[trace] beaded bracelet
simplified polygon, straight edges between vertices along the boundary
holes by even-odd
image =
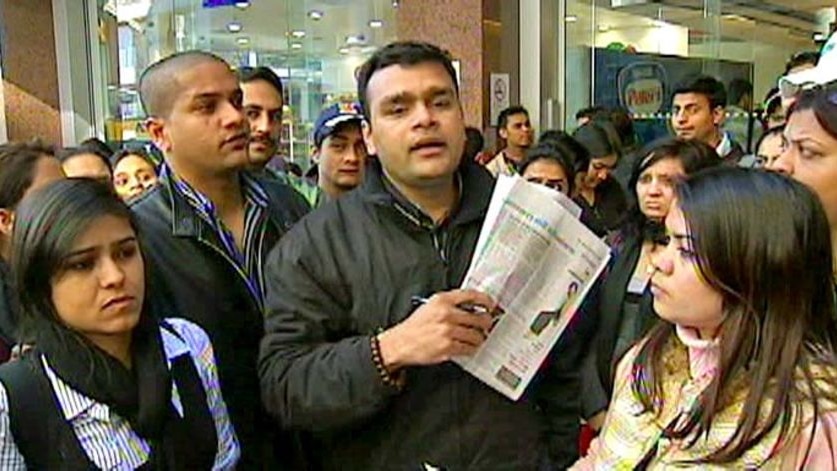
[[[385,385],[400,390],[403,388],[405,380],[403,371],[395,377],[385,367],[381,353],[380,344],[377,334],[370,336],[370,343],[373,362],[382,381]]]

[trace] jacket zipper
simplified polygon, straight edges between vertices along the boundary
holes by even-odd
[[[434,249],[444,265],[447,266],[448,262],[447,255],[447,242],[449,237],[444,238],[444,240],[440,240],[439,233],[440,232],[437,227],[429,227],[416,217],[396,202],[394,206],[399,212],[414,224],[420,228],[425,230],[430,233]]]
[[[257,302],[253,300],[249,290],[246,285],[247,281],[242,278],[242,275],[236,267],[237,266],[233,260],[222,250],[218,248],[213,244],[201,237],[197,235],[197,240],[201,242],[202,244],[211,248],[215,252],[221,256],[227,262],[228,262],[235,272],[237,278],[245,283],[245,290],[248,294],[248,298],[253,305],[259,310],[257,311],[264,313],[262,308],[258,306]]]
[[[437,228],[435,228],[430,230],[434,247],[439,255],[443,263],[447,266],[448,261],[447,258],[447,242],[449,238],[449,233],[447,237],[441,237],[442,240],[440,240],[440,233],[441,231]]]

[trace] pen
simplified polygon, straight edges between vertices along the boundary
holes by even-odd
[[[488,314],[489,312],[487,308],[481,305],[469,303],[461,303],[457,307],[467,312],[475,314]],[[420,306],[425,304],[429,302],[429,298],[424,297],[420,296],[411,296],[411,302],[413,306]]]

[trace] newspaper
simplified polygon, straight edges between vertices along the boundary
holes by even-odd
[[[545,359],[564,331],[610,257],[609,247],[578,220],[580,209],[568,198],[558,192],[515,176],[499,176],[472,260],[461,288],[486,292],[498,303],[499,313],[489,336],[474,356],[455,358],[455,362],[473,375],[513,400],[519,399]]]

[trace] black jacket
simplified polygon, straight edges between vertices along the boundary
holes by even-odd
[[[381,470],[422,469],[424,463],[453,470],[472,469],[536,469],[547,460],[543,427],[535,402],[526,396],[514,403],[451,363],[406,369],[406,387],[400,393],[382,383],[372,360],[370,336],[404,320],[412,313],[411,296],[425,296],[459,287],[467,270],[489,202],[494,182],[486,170],[474,164],[463,166],[461,204],[447,224],[436,228],[428,218],[387,190],[379,164],[371,164],[362,187],[317,210],[295,227],[269,257],[266,333],[260,352],[259,370],[265,406],[287,427],[315,432],[323,469],[358,470]]]
[[[598,236],[602,237],[613,231],[617,230],[623,223],[628,208],[625,192],[620,184],[613,178],[609,178],[597,186],[595,190],[595,205],[590,205],[581,195],[573,199],[583,209],[579,220]]]
[[[149,286],[147,290],[155,312],[179,316],[193,321],[207,331],[214,349],[222,392],[234,427],[242,448],[241,469],[254,469],[262,459],[262,439],[268,437],[265,433],[267,422],[263,420],[256,366],[259,342],[264,332],[263,313],[245,285],[245,281],[226,256],[212,228],[201,219],[181,194],[173,189],[170,179],[162,179],[156,187],[130,205],[138,221]],[[308,210],[307,204],[293,189],[274,180],[254,177],[269,195],[269,221],[264,244],[266,253]]]
[[[624,316],[624,307],[629,283],[638,263],[641,253],[642,241],[640,236],[629,236],[625,240],[606,274],[596,286],[590,303],[585,303],[585,308],[591,310],[586,314],[596,319],[597,327],[595,338],[584,361],[583,380],[583,416],[589,417],[607,408],[611,398],[616,364],[625,352],[615,350]],[[639,301],[638,318],[634,320],[640,332],[647,333],[658,319],[653,310],[653,298],[650,291],[646,289]],[[641,336],[633,340],[639,341]]]

